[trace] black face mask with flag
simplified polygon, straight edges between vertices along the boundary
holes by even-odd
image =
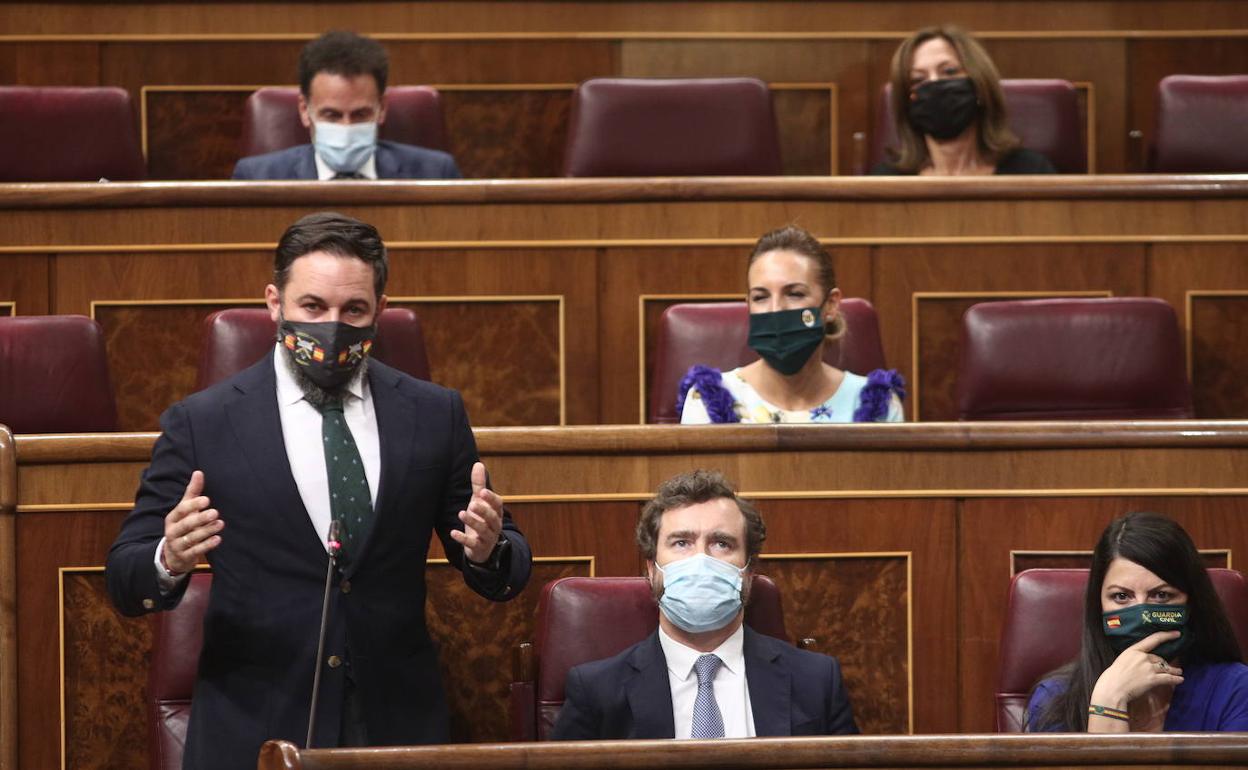
[[[1168,631],[1181,631],[1181,637],[1165,641],[1150,651],[1166,660],[1172,659],[1186,649],[1191,640],[1191,636],[1186,627],[1188,616],[1187,605],[1173,604],[1138,604],[1103,613],[1103,628],[1112,648],[1119,654],[1134,644],[1157,632]]]
[[[291,358],[313,383],[324,389],[338,388],[349,382],[370,352],[376,333],[376,324],[360,327],[341,322],[298,322],[283,318],[278,329],[278,341],[289,351]]]

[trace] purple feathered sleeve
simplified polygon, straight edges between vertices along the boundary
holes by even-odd
[[[678,415],[682,414],[687,394],[691,387],[697,388],[709,417],[712,423],[736,423],[740,421],[735,409],[733,395],[722,385],[722,375],[720,371],[711,367],[696,365],[690,368],[679,384],[676,411]]]
[[[866,384],[859,395],[859,405],[853,415],[853,422],[877,422],[886,420],[890,410],[893,393],[900,399],[905,399],[905,380],[896,370],[877,369],[869,373]]]

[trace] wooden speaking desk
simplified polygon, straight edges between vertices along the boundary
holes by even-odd
[[[780,585],[790,634],[818,639],[820,648],[841,658],[860,727],[871,735],[992,731],[998,633],[1010,575],[1027,567],[1084,565],[1098,534],[1112,517],[1133,509],[1152,509],[1174,517],[1188,530],[1211,564],[1239,567],[1248,548],[1248,421],[799,426],[621,426],[476,429],[481,454],[537,558],[533,583],[515,602],[492,606],[465,595],[459,576],[431,551],[429,621],[442,649],[457,742],[495,742],[508,737],[506,703],[513,647],[530,638],[540,585],[563,575],[637,575],[643,567],[632,541],[639,508],[663,479],[695,467],[720,468],[759,504],[769,527],[760,569]],[[143,765],[145,660],[150,644],[148,625],[116,616],[103,591],[102,564],[151,452],[153,433],[11,437],[0,429],[0,743],[26,767],[94,767]]]
[[[793,770],[809,768],[847,768],[904,769],[926,767],[958,768],[983,767],[1040,768],[1241,767],[1248,762],[1248,740],[1237,734],[1140,734],[1115,736],[1071,735],[996,736],[992,735],[883,737],[762,738],[747,740],[686,741],[652,740],[463,746],[443,746],[360,749],[302,750],[290,743],[274,741],[265,744],[260,755],[258,770],[405,770],[459,768],[478,770],[653,770]]]
[[[1171,302],[1183,328],[1198,417],[1248,418],[1248,356],[1241,354],[1248,321],[1248,176],[1096,176],[1087,177],[932,179],[822,177],[338,183],[191,183],[0,185],[0,314],[79,313],[94,316],[104,327],[123,430],[156,430],[159,411],[193,389],[201,317],[219,307],[258,303],[271,276],[272,248],[285,227],[311,210],[338,209],[378,225],[391,250],[390,302],[415,308],[423,318],[434,380],[461,390],[477,426],[637,423],[643,420],[659,315],[675,302],[743,298],[745,258],[759,234],[794,221],[818,234],[831,248],[844,295],[869,298],[879,310],[886,360],[910,381],[909,416],[927,421],[956,419],[952,388],[958,363],[960,314],[973,302],[1044,296],[1156,296]]]

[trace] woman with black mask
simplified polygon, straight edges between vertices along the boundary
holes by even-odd
[[[1022,148],[1018,138],[1008,129],[1003,95],[997,69],[980,44],[960,28],[947,26],[923,28],[901,44],[891,62],[891,80],[893,117],[900,147],[892,152],[892,158],[870,170],[872,175],[929,175],[936,176],[1057,173],[1054,167],[1044,155]]]
[[[1085,601],[1081,649],[1076,659],[1043,679],[1034,689],[1027,711],[1027,731],[1147,732],[1248,731],[1248,673],[1230,621],[1191,539],[1175,521],[1153,513],[1131,513],[1110,523],[1094,550]]]
[[[747,262],[747,303],[750,311],[749,344],[761,359],[725,373],[707,366],[693,366],[679,385],[677,409],[684,424],[801,422],[805,423],[901,421],[902,379],[894,370],[876,370],[865,376],[838,369],[822,361],[825,343],[846,333],[845,319],[837,310],[842,295],[837,287],[831,257],[815,237],[797,226],[788,226],[761,236]]]

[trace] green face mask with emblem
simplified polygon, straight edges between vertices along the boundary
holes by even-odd
[[[772,368],[785,375],[792,375],[803,367],[817,348],[825,335],[825,329],[820,305],[807,308],[750,314],[748,345]]]
[[[1181,631],[1181,637],[1166,641],[1154,648],[1151,653],[1168,660],[1172,659],[1184,650],[1190,642],[1191,636],[1186,628],[1188,613],[1186,605],[1172,604],[1139,604],[1103,613],[1103,628],[1112,648],[1119,654],[1132,645],[1155,633],[1163,631]]]

